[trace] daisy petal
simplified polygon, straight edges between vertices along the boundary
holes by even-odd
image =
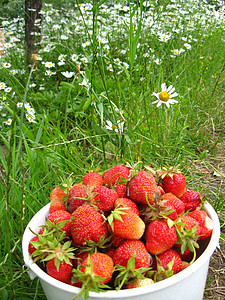
[[[175,90],[175,88],[171,85],[170,91],[169,89],[168,91],[169,87],[167,90],[168,93],[172,94]]]
[[[159,94],[160,93],[156,93],[154,92],[150,95],[155,96],[158,98]]]
[[[157,101],[152,102],[152,104],[158,103],[159,101],[160,100],[155,100]]]
[[[161,86],[162,91],[166,91],[166,83],[162,83]]]
[[[170,102],[171,104],[178,103],[178,101],[174,99],[170,99]]]
[[[170,105],[169,102],[165,102],[166,105],[169,109]]]
[[[176,91],[175,93],[171,94],[170,95],[171,98],[175,97],[179,95]]]
[[[163,101],[159,101],[157,105],[157,108],[161,106],[162,102]]]

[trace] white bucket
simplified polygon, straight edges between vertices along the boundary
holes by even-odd
[[[209,216],[213,220],[214,228],[211,238],[208,245],[205,250],[193,264],[179,273],[167,279],[149,286],[139,288],[116,291],[114,290],[101,293],[90,292],[89,299],[95,299],[93,300],[104,299],[109,300],[113,299],[120,300],[125,300],[129,299],[136,300],[191,300],[201,300],[203,297],[210,258],[216,248],[219,244],[220,232],[220,225],[218,217],[212,206],[208,202],[204,206]],[[61,282],[51,277],[39,268],[37,264],[33,263],[28,251],[28,245],[33,236],[32,232],[28,229],[31,228],[35,233],[39,230],[38,226],[45,224],[45,219],[49,212],[49,208],[50,204],[47,204],[33,217],[27,226],[24,233],[22,242],[23,256],[25,265],[28,269],[29,276],[32,280],[37,276],[40,280],[47,299],[50,300],[71,300],[75,295],[79,293],[80,289]],[[81,300],[81,297],[76,298]]]

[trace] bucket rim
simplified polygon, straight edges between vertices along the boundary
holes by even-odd
[[[208,245],[204,251],[194,263],[187,268],[178,273],[173,276],[151,285],[138,288],[134,289],[115,290],[111,290],[104,292],[99,293],[93,292],[89,293],[90,297],[95,298],[119,298],[117,297],[125,298],[137,296],[162,290],[177,283],[182,280],[183,280],[192,274],[200,268],[204,263],[209,262],[211,256],[215,250],[219,246],[220,232],[220,224],[218,216],[211,204],[207,202],[204,204],[204,208],[209,216],[213,220],[214,227],[212,235]],[[32,278],[38,277],[42,280],[51,285],[59,289],[69,293],[73,293],[74,295],[79,294],[80,288],[75,287],[65,283],[59,281],[53,278],[46,273],[35,263],[30,258],[28,250],[28,246],[29,242],[34,235],[29,228],[31,228],[34,232],[38,230],[38,227],[44,223],[45,217],[47,217],[49,211],[50,203],[47,204],[35,214],[28,224],[24,232],[22,240],[23,260],[24,258],[25,265],[32,274],[36,274]],[[42,218],[42,224],[36,224]]]

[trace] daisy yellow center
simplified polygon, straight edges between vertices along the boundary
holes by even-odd
[[[162,101],[166,102],[170,99],[170,95],[166,92],[164,91],[159,94],[159,99]]]

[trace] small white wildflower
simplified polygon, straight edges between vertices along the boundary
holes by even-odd
[[[23,103],[22,102],[18,102],[17,105],[18,108],[22,108],[23,107]]]
[[[185,47],[188,49],[191,49],[191,45],[187,43],[185,43],[184,46]]]
[[[78,58],[79,58],[77,54],[73,54],[71,57],[71,59],[73,62],[77,62]]]
[[[3,89],[7,88],[6,87],[6,84],[4,82],[0,82],[0,90]]]
[[[124,123],[125,122],[118,120],[116,125],[111,122],[110,120],[106,120],[106,129],[115,131],[117,133],[122,133],[124,129]]]
[[[178,93],[174,92],[175,90],[175,88],[171,85],[167,88],[165,83],[162,83],[161,86],[161,90],[163,90],[159,93],[157,93],[153,92],[152,95],[157,97],[157,100],[151,103],[153,104],[157,103],[157,107],[161,106],[164,103],[169,109],[170,105],[171,104],[178,103],[178,101],[171,98],[178,96]]]
[[[88,79],[87,78],[83,78],[83,80],[80,84],[79,82],[79,85],[87,87],[89,90],[90,86],[90,83]]]
[[[65,35],[61,35],[61,39],[63,40],[67,40],[69,38]]]
[[[67,64],[64,62],[66,61],[59,61],[57,64],[60,66]]]
[[[7,125],[11,125],[12,121],[12,119],[10,118],[7,119],[9,120],[2,122]]]
[[[11,64],[6,62],[4,64],[3,62],[3,67],[6,68],[10,68],[11,66]]]
[[[71,72],[65,71],[67,72],[61,72],[61,74],[67,78],[72,78],[70,77],[74,76],[75,72]]]
[[[27,119],[30,123],[36,123],[34,115],[28,114],[25,115]]]
[[[160,65],[162,62],[162,60],[158,58],[153,61],[158,65]]]
[[[45,62],[44,64],[46,68],[48,68],[55,67],[55,63],[51,62]]]
[[[85,48],[91,44],[90,41],[85,41],[87,42],[82,43],[82,47]]]
[[[9,93],[12,89],[12,87],[8,87],[4,89],[4,92]]]

